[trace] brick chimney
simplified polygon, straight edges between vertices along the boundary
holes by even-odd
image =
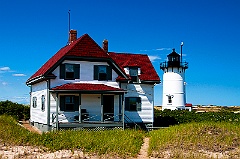
[[[69,35],[69,42],[68,40],[69,44],[76,40],[77,40],[77,30],[70,30]]]
[[[103,46],[102,46],[104,51],[107,53],[108,53],[108,40],[104,39],[103,42]]]

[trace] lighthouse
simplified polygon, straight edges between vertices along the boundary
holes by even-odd
[[[163,89],[162,106],[162,110],[166,109],[175,110],[180,110],[185,109],[186,100],[185,83],[186,85],[185,78],[185,72],[188,67],[188,63],[186,62],[182,62],[182,49],[183,43],[181,43],[181,56],[177,53],[175,52],[175,48],[167,57],[167,61],[161,63],[160,65],[160,69],[164,71],[163,78]]]

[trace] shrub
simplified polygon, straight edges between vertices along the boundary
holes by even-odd
[[[4,114],[13,116],[15,118],[18,120],[24,119],[25,120],[29,119],[30,117],[30,107],[22,104],[14,103],[10,101],[6,100],[8,101],[0,101],[0,115]]]
[[[227,111],[213,112],[207,112],[197,113],[193,111],[181,110],[172,110],[174,111],[168,110],[159,111],[161,110],[155,110],[155,113],[154,126],[159,126],[166,127],[172,125],[187,123],[196,122],[210,121],[217,122],[223,122],[240,123],[240,114],[235,113]]]

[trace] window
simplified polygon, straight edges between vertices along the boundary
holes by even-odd
[[[139,82],[138,73],[138,68],[136,67],[130,67],[129,70],[129,74],[132,80],[132,82]]]
[[[42,111],[45,111],[45,97],[46,96],[42,95],[41,100],[42,105],[41,108]]]
[[[60,96],[60,110],[63,111],[78,111],[79,109],[79,97],[77,96]]]
[[[60,79],[64,79],[69,80],[79,79],[80,77],[80,65],[78,64],[61,64],[60,67]]]
[[[104,81],[107,80],[112,80],[112,68],[110,66],[104,65],[94,65],[94,80]]]
[[[139,97],[126,97],[125,100],[125,110],[128,111],[141,111],[141,98]]]
[[[170,96],[168,96],[168,103],[172,103],[172,97]]]
[[[168,104],[172,104],[172,98],[175,96],[168,94],[170,95],[166,95],[168,99]]]
[[[70,64],[66,64],[65,67],[65,78],[68,79],[74,79],[74,65]]]
[[[32,104],[33,108],[36,108],[37,106],[37,97],[33,97],[32,101],[33,99]]]

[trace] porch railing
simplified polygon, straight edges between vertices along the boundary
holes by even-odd
[[[128,117],[125,113],[124,116],[124,120],[127,125],[129,123],[134,124],[135,130],[136,128],[140,128],[142,127]]]
[[[104,113],[103,116],[103,121],[102,119],[102,115],[100,114],[95,114],[90,116],[89,113],[82,113],[81,116],[81,121],[79,121],[79,115],[67,116],[63,113],[58,113],[58,118],[58,122],[121,122],[122,120],[122,114],[119,114],[115,115],[112,113]],[[53,113],[52,116],[52,123],[54,124],[56,123],[57,115],[56,113]]]

